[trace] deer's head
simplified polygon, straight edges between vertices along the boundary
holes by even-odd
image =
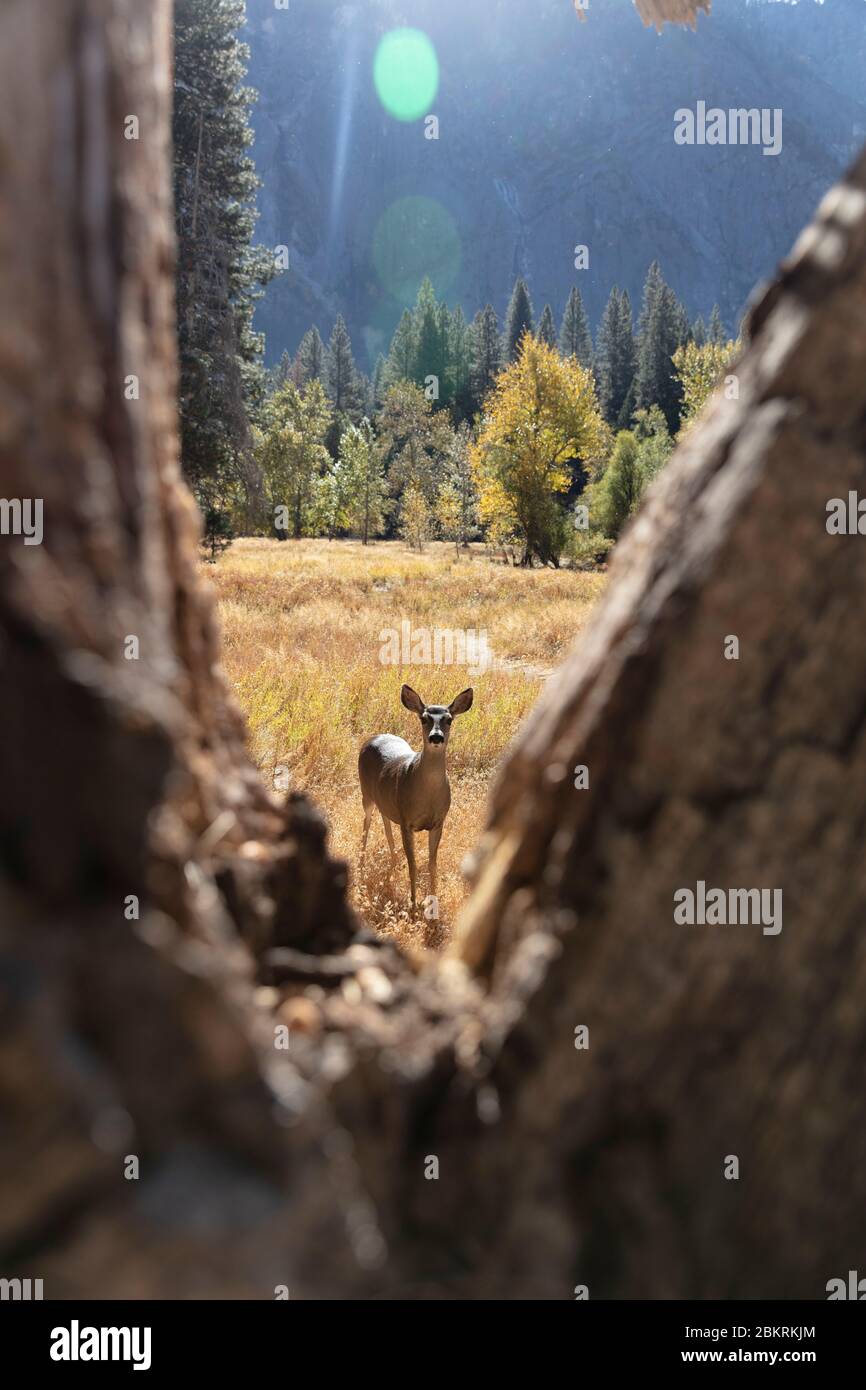
[[[461,692],[448,706],[426,705],[416,691],[404,683],[401,690],[401,701],[406,708],[418,715],[421,723],[424,742],[430,748],[444,750],[447,745],[453,718],[469,709],[473,702],[473,690],[469,688]]]

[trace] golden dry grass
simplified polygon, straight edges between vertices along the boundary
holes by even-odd
[[[378,542],[365,548],[358,542],[311,540],[288,542],[239,540],[206,570],[218,590],[226,668],[248,720],[251,753],[270,784],[278,768],[288,767],[291,787],[308,791],[329,819],[332,851],[351,864],[353,901],[370,925],[408,944],[431,947],[444,945],[465,892],[459,864],[482,830],[489,783],[504,750],[537,697],[545,677],[583,625],[605,582],[602,575],[567,571],[517,570],[489,560],[481,547],[457,560],[452,547],[435,542],[419,555],[397,542]],[[419,748],[419,721],[399,704],[400,685],[406,680],[430,703],[447,703],[469,683],[475,688],[474,707],[454,723],[447,755],[453,798],[439,853],[439,924],[409,912],[408,874],[396,831],[400,865],[390,882],[384,833],[378,814],[372,824],[364,882],[356,881],[362,815],[357,776],[357,752],[366,737],[392,731]],[[494,662],[481,674],[468,674],[465,667],[382,664],[383,631],[399,628],[404,619],[417,628],[485,631]],[[426,836],[418,836],[419,900],[427,891]]]

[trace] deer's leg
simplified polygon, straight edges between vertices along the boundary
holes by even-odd
[[[391,824],[388,818],[381,812],[382,819],[389,850],[390,854],[390,867],[392,872],[396,862],[396,853]]]
[[[364,820],[360,856],[360,861],[362,866],[365,858],[366,846],[374,807],[372,802],[364,805]]]
[[[401,836],[409,871],[412,908],[416,909],[416,865],[413,832],[401,822]]]
[[[443,826],[440,824],[429,831],[428,842],[429,886],[429,894],[435,897],[437,893],[437,860],[439,844],[441,839]]]

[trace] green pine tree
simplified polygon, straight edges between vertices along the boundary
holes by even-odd
[[[597,345],[597,368],[601,409],[607,422],[615,428],[619,426],[625,411],[633,400],[633,385],[636,363],[636,352],[630,300],[627,291],[621,291],[614,285],[604,311],[599,329]]]
[[[287,350],[284,350],[281,357],[274,374],[274,381],[277,389],[282,386],[290,379],[292,368],[292,361]]]
[[[483,310],[476,314],[471,330],[471,341],[472,359],[470,380],[473,402],[476,410],[480,408],[502,367],[502,340],[499,330],[497,315],[489,302]]]
[[[338,315],[331,334],[325,358],[325,379],[328,395],[335,413],[350,417],[361,408],[358,374],[352,353],[351,342],[343,316]]]
[[[525,332],[533,333],[533,311],[531,299],[527,285],[522,277],[517,277],[507,311],[504,335],[504,355],[507,362],[515,362],[519,354],[521,340]]]
[[[633,416],[637,408],[636,376],[633,375],[625,397],[616,418],[614,427],[618,431],[626,430],[631,426]]]
[[[383,392],[402,381],[414,382],[417,357],[417,341],[413,314],[408,310],[404,310],[394,334],[386,360],[381,384]]]
[[[326,373],[326,350],[317,327],[313,326],[306,332],[301,340],[297,356],[298,365],[301,384],[305,385],[310,381],[316,379],[324,382]]]
[[[636,408],[648,408],[656,403],[661,408],[672,435],[678,429],[682,402],[682,391],[672,363],[673,354],[688,339],[690,332],[686,314],[671,288],[665,282],[659,263],[653,262],[646,277],[639,327],[638,361],[636,384]]]
[[[559,341],[559,348],[562,355],[575,357],[580,364],[588,369],[593,367],[593,345],[590,327],[579,289],[573,287],[568,298],[561,326]]]
[[[441,377],[439,376],[439,396],[434,398],[433,403],[442,406],[450,403],[452,399],[453,375],[452,351],[451,314],[444,300],[437,308],[439,333]]]
[[[693,341],[693,329],[686,308],[680,300],[674,296],[673,322],[678,339],[678,346],[683,346]]]
[[[557,348],[557,337],[554,319],[550,304],[545,304],[539,323],[537,335],[539,340],[554,348]]]
[[[442,307],[437,303],[431,282],[426,277],[420,288],[414,312],[415,340],[417,345],[414,377],[415,383],[423,389],[427,398],[435,407],[440,403],[446,389],[447,355],[446,326],[443,322]]]
[[[252,246],[258,181],[248,150],[252,137],[249,115],[257,94],[244,84],[249,51],[237,36],[245,20],[244,0],[178,0],[174,8],[175,74],[173,122],[173,172],[177,250],[176,297],[178,330],[181,457],[183,471],[204,511],[220,512],[228,495],[251,487],[252,440],[250,426],[264,407],[266,378],[262,364],[263,338],[252,330],[253,311],[261,288],[275,272],[271,252]]]
[[[382,353],[378,353],[376,361],[372,381],[372,398],[374,410],[378,410],[382,403],[384,392],[384,382],[386,367],[386,360]]]
[[[452,414],[456,422],[468,420],[474,412],[474,404],[471,379],[472,367],[472,335],[461,306],[457,305],[450,317],[448,328],[449,389],[448,394],[452,409]]]
[[[359,370],[357,374],[357,383],[359,403],[359,409],[362,417],[372,418],[375,412],[374,391],[372,380],[367,374]]]

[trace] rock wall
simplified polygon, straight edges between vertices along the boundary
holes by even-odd
[[[321,4],[319,0],[294,0],[287,11],[276,11],[269,0],[249,0],[250,82],[261,91],[254,152],[262,178],[260,238],[290,247],[291,270],[269,286],[256,321],[267,332],[269,361],[294,348],[313,321],[326,338],[337,312],[345,313],[359,360],[369,367],[425,272],[450,303],[461,301],[469,317],[489,299],[502,314],[517,272],[527,276],[538,313],[548,300],[559,318],[572,283],[581,287],[595,328],[613,283],[627,287],[637,305],[648,265],[656,257],[693,315],[707,314],[717,300],[732,330],[755,283],[770,275],[825,191],[866,139],[866,32],[857,0],[825,5],[721,1],[695,27],[644,28],[625,0],[593,0],[580,24],[569,0],[497,1],[467,5],[461,0]],[[438,52],[441,83],[431,111],[439,117],[439,140],[425,140],[423,119],[404,125],[384,113],[370,76],[380,35],[400,24],[412,24],[428,33]],[[673,144],[674,110],[702,101],[723,107],[783,108],[783,152],[773,158],[754,147],[684,147]],[[384,271],[374,250],[393,220],[399,255]],[[574,246],[590,247],[590,269],[574,271]],[[405,225],[392,209],[404,199],[423,200],[408,206]],[[644,4],[646,20],[661,12]]]

